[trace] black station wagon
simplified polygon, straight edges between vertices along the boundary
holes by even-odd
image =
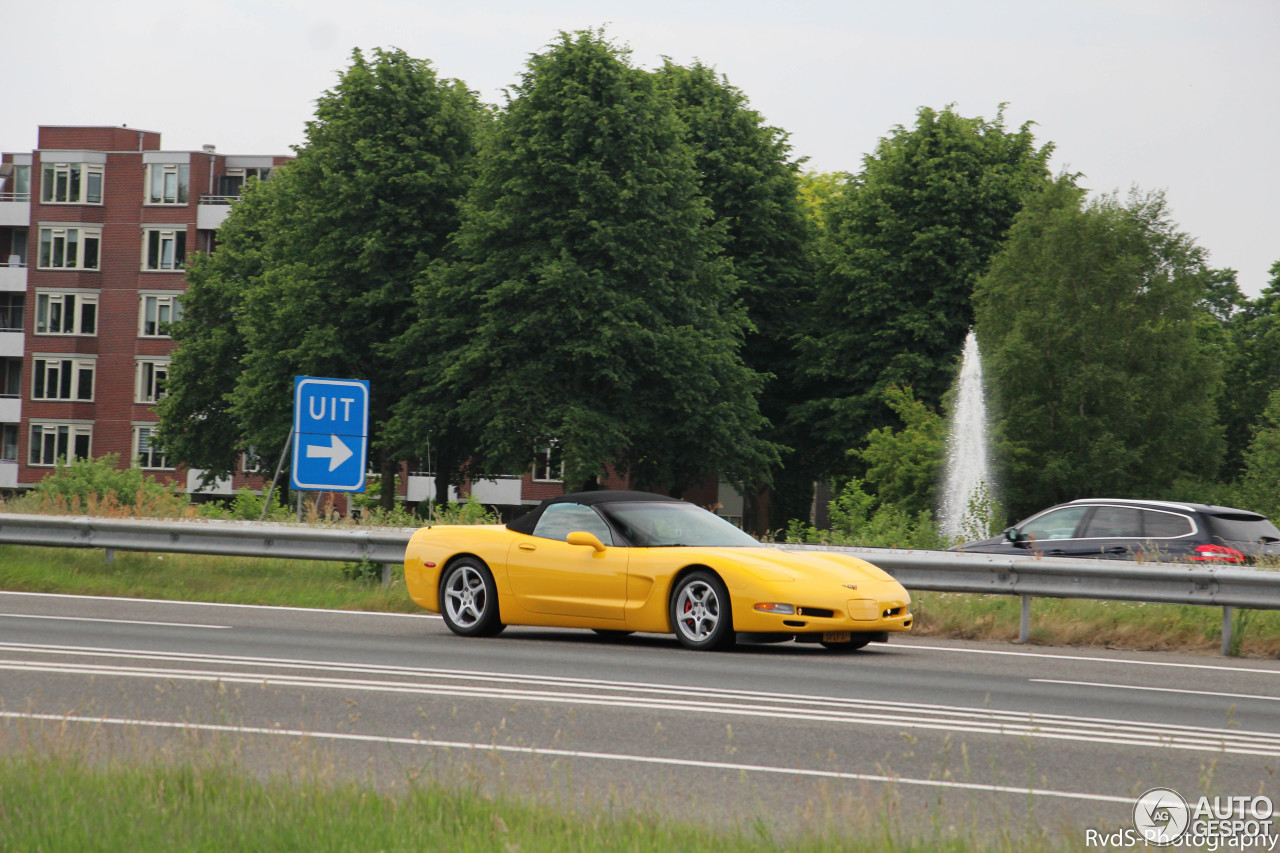
[[[1085,499],[1051,507],[1005,530],[1000,536],[957,546],[954,550],[976,553],[1021,554],[1204,563],[1250,563],[1261,557],[1280,557],[1280,531],[1267,517],[1248,511],[1212,505],[1120,499]]]

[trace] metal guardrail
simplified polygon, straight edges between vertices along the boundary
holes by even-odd
[[[839,551],[869,560],[912,590],[1012,595],[1022,597],[1020,642],[1029,640],[1030,600],[1036,597],[1094,599],[1215,606],[1223,608],[1223,654],[1230,650],[1233,609],[1280,609],[1280,572],[1189,564],[1128,562],[1053,557],[1043,558],[949,552],[806,545],[781,545],[782,549]],[[412,529],[361,530],[316,528],[272,523],[212,521],[164,521],[0,514],[0,544],[104,549],[110,561],[115,550],[350,562],[367,561],[384,564],[384,581],[393,567],[402,564]]]
[[[210,521],[160,521],[79,517],[0,514],[0,544],[8,544],[101,549],[108,551],[108,560],[116,550],[349,562],[365,560],[386,565],[401,565],[412,531],[327,529],[269,523]]]

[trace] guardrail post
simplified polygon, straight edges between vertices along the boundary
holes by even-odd
[[[1031,596],[1023,595],[1021,599],[1020,625],[1018,642],[1021,644],[1029,644],[1030,622]]]
[[[1221,652],[1223,656],[1230,656],[1233,624],[1233,617],[1235,608],[1231,606],[1223,606],[1222,629],[1222,641]]]
[[[382,572],[382,583],[383,587],[390,587],[392,580],[392,574],[395,564],[387,563],[383,563]]]
[[[106,565],[111,565],[114,563],[114,559],[115,553],[114,549],[106,549],[104,552],[104,560]]]

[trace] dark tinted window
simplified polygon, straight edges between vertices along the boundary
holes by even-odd
[[[1142,510],[1144,536],[1148,538],[1169,538],[1183,536],[1193,532],[1194,528],[1190,519],[1185,516],[1176,513],[1150,510]]]
[[[1018,528],[1020,532],[1034,541],[1073,538],[1077,527],[1089,508],[1081,506],[1064,508],[1047,512],[1023,524]]]
[[[1142,536],[1141,511],[1135,507],[1100,506],[1095,509],[1082,535],[1083,538],[1137,538]]]
[[[535,528],[532,535],[539,537],[564,541],[570,532],[583,531],[594,534],[605,545],[613,545],[613,537],[607,525],[594,510],[589,507],[574,503],[556,503],[546,507]]]
[[[1280,532],[1274,524],[1263,516],[1250,513],[1209,515],[1207,519],[1213,540],[1245,542],[1280,541]]]

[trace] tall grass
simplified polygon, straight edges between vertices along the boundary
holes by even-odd
[[[1219,652],[1221,647],[1222,610],[1217,607],[1076,599],[1037,598],[1032,600],[1029,642],[1036,645],[1087,646],[1137,650]],[[1021,600],[1016,596],[926,592],[914,592],[912,610],[916,617],[912,634],[963,639],[1017,640],[1019,633]],[[1250,656],[1280,658],[1280,611],[1236,611],[1233,638],[1238,644],[1236,653]]]
[[[871,853],[875,851],[1042,851],[1074,849],[1081,834],[1066,826],[1055,834],[1011,813],[992,822],[919,814],[901,816],[892,785],[880,796],[835,796],[814,804],[812,820],[797,825],[765,811],[735,821],[711,812],[702,819],[664,817],[649,809],[579,797],[570,803],[533,788],[494,793],[464,776],[409,775],[392,786],[353,778],[298,752],[283,751],[270,773],[253,772],[228,743],[157,753],[154,747],[105,747],[102,732],[85,736],[58,729],[31,733],[14,749],[15,725],[0,726],[0,850],[30,853],[184,851],[462,851],[599,851],[749,853],[772,851]]]

